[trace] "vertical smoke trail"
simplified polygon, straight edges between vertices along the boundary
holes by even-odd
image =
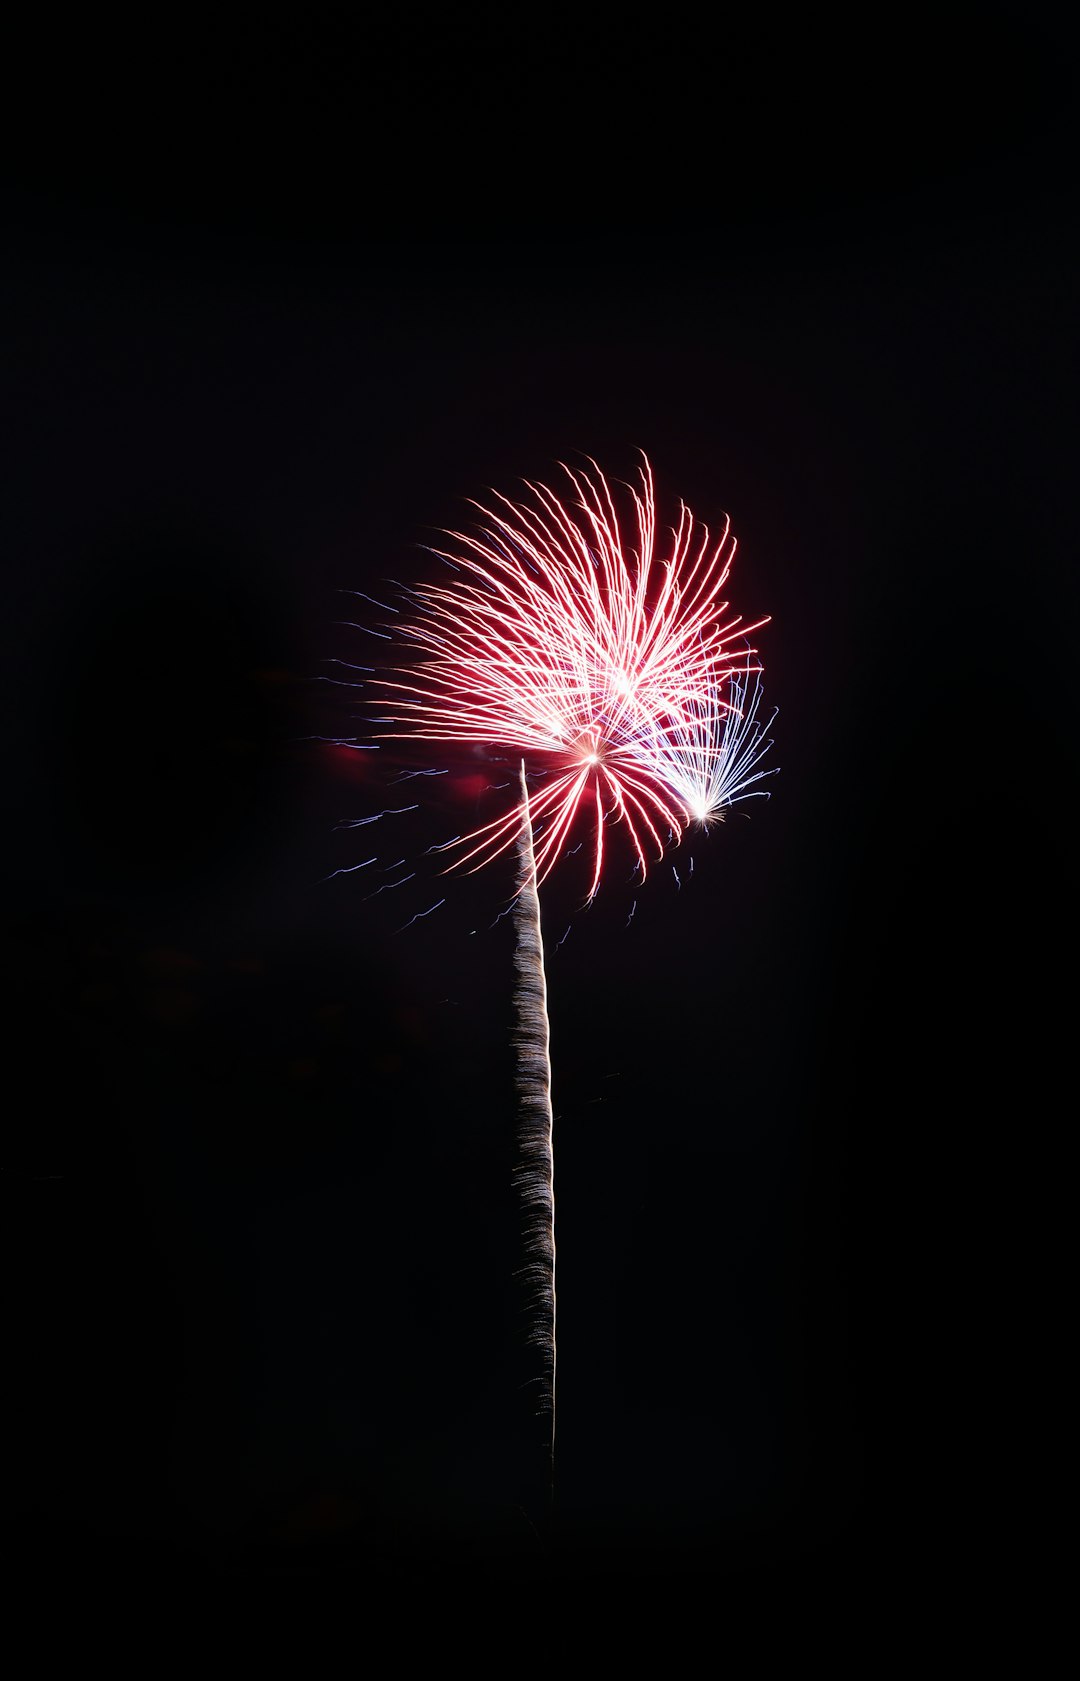
[[[528,1307],[533,1324],[529,1339],[540,1347],[542,1361],[540,1410],[551,1413],[551,1467],[553,1473],[555,1424],[556,1307],[551,1085],[547,996],[532,827],[523,760],[521,770],[523,820],[517,846],[519,877],[514,912],[515,948],[514,954],[516,1023],[513,1033],[519,1106],[518,1141],[520,1159],[513,1176],[521,1199],[526,1261],[522,1271],[531,1285]]]

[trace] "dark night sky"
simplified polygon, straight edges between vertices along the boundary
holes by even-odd
[[[1020,1038],[1037,1019],[1025,932],[1064,852],[1049,833],[1030,865],[1018,842],[1049,794],[1029,766],[1037,739],[1064,765],[1064,628],[1072,605],[1069,393],[1075,381],[1071,86],[1051,26],[1019,7],[937,15],[916,7],[893,37],[804,23],[797,39],[722,23],[708,41],[672,15],[656,39],[629,42],[569,13],[524,43],[503,22],[310,29],[299,39],[261,19],[212,38],[88,34],[64,46],[19,36],[4,174],[6,902],[11,1140],[5,1152],[13,1563],[29,1583],[315,1571],[371,1587],[450,1575],[631,1573],[890,1584],[947,1580],[1000,1518],[1011,1477],[995,1448],[1022,1318],[1006,1286],[1021,1210],[994,1213],[1023,1115]],[[338,592],[429,569],[419,545],[488,485],[507,491],[576,449],[627,475],[644,447],[664,501],[734,521],[736,609],[773,618],[761,639],[781,770],[772,801],[698,846],[692,883],[657,871],[628,930],[625,880],[580,914],[573,877],[553,881],[544,907],[551,954],[560,1276],[560,1428],[557,1522],[543,1544],[534,1533],[539,1437],[521,1390],[509,1058],[509,949],[500,872],[366,901],[363,877],[322,881],[364,843],[333,826],[388,803],[378,767],[303,739],[356,728],[324,661],[366,657]],[[443,839],[471,821],[449,781],[402,847]],[[448,905],[404,935],[399,925],[445,890]]]

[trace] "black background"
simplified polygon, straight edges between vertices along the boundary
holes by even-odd
[[[864,22],[653,19],[642,35],[566,9],[512,29],[500,15],[428,22],[171,25],[14,39],[5,169],[6,966],[10,1140],[6,1154],[11,1561],[29,1585],[216,1579],[310,1571],[374,1590],[421,1581],[608,1574],[926,1586],[1018,1545],[1006,1514],[1023,1479],[1009,1422],[1031,1330],[1013,1280],[1030,1214],[1018,1185],[1047,1020],[1029,935],[1056,899],[1062,844],[1039,824],[1065,766],[1073,269],[1070,81],[1054,26],[1023,8],[986,7]],[[639,446],[653,459],[661,505],[734,520],[736,610],[773,619],[760,638],[777,725],[773,798],[696,848],[693,881],[657,870],[634,912],[623,869],[587,914],[571,868],[548,891],[559,1230],[559,1446],[555,1518],[542,1511],[542,1428],[532,1420],[514,1281],[508,945],[505,874],[410,885],[372,900],[363,874],[322,879],[360,857],[366,834],[333,827],[386,806],[388,766],[308,739],[358,729],[326,661],[367,657],[345,590],[431,571],[420,545],[489,485],[508,492],[578,450],[629,477]],[[465,753],[394,852],[411,857],[470,822],[477,769]]]

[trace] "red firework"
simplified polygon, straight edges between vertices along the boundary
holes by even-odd
[[[513,502],[497,493],[495,508],[473,503],[483,520],[475,533],[447,532],[452,549],[434,549],[455,575],[447,584],[420,584],[406,591],[409,606],[395,633],[420,656],[380,680],[382,721],[400,726],[395,735],[424,740],[466,742],[511,750],[547,780],[527,801],[536,841],[536,880],[544,880],[565,848],[580,812],[589,814],[593,832],[591,898],[601,882],[606,825],[623,824],[642,873],[693,822],[714,819],[761,776],[749,774],[767,746],[755,721],[758,695],[744,712],[748,674],[758,671],[748,639],[767,619],[745,624],[721,597],[737,547],[727,520],[717,540],[680,502],[678,525],[658,534],[651,467],[643,455],[639,488],[627,484],[623,517],[603,472],[590,460],[591,473],[562,466],[573,495],[563,500],[544,484],[526,483],[531,502]],[[450,867],[480,868],[514,844],[524,817],[517,802],[496,819],[438,849],[455,853]]]

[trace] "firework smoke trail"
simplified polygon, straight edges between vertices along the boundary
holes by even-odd
[[[531,1285],[528,1305],[534,1324],[529,1340],[540,1348],[542,1362],[540,1412],[551,1412],[549,1489],[553,1488],[555,1425],[556,1322],[554,1206],[550,1041],[542,933],[529,795],[522,760],[520,778],[522,799],[520,832],[517,845],[518,889],[514,905],[514,996],[516,1024],[513,1034],[518,1110],[519,1161],[513,1177],[521,1199],[526,1259],[522,1272]]]

